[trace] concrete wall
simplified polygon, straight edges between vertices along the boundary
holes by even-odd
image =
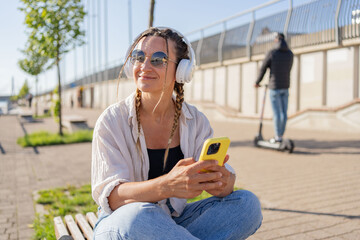
[[[288,114],[292,115],[300,111],[309,109],[334,108],[348,103],[354,99],[359,97],[360,88],[359,71],[359,54],[354,54],[355,50],[360,46],[353,46],[315,52],[299,54],[295,55],[291,75],[291,80],[289,94],[289,105]],[[224,66],[205,66],[199,69],[195,72],[192,84],[187,87],[187,91],[196,92],[196,95],[186,95],[187,99],[198,101],[200,100],[211,101],[220,106],[226,106],[237,111],[242,115],[249,116],[255,116],[260,114],[264,92],[262,88],[256,90],[253,85],[262,62],[260,57],[259,61],[241,62]],[[268,94],[267,96],[265,110],[265,117],[271,117],[272,113]],[[262,84],[267,83],[269,78],[269,71],[268,70],[263,79]]]
[[[291,75],[288,115],[291,116],[308,109],[334,109],[359,98],[360,86],[359,66],[360,68],[359,44],[354,46],[343,47],[312,52],[299,52],[295,55]],[[203,65],[194,72],[192,83],[185,84],[185,100],[190,101],[202,101],[211,102],[221,107],[226,107],[234,110],[239,116],[258,117],[261,111],[264,93],[264,88],[254,89],[254,83],[258,74],[264,56],[254,56],[254,60],[240,59],[223,64],[218,63]],[[83,86],[83,107],[105,108],[112,103],[125,98],[136,90],[133,80],[122,79],[121,81],[115,80],[100,82]],[[77,97],[80,86],[63,91],[63,105],[70,107],[72,98],[76,108],[77,106]],[[338,118],[358,124],[354,119],[358,117],[358,107],[346,115],[333,114],[329,119]],[[314,116],[323,116],[315,118],[322,119],[324,114],[307,114],[308,120],[294,120],[294,125],[302,126],[313,123]],[[272,113],[269,94],[267,94],[264,117],[271,118]],[[42,97],[44,106],[50,107],[51,96]],[[269,77],[268,70],[263,79],[262,84],[267,84]]]
[[[202,85],[203,79],[203,75],[204,75],[203,71],[198,71],[194,73],[194,77],[193,80],[195,81],[192,81],[191,86],[192,87],[191,92],[192,93],[190,98],[188,99],[194,99],[192,100],[198,101],[202,100],[202,93],[203,93],[202,89],[203,83]]]
[[[215,80],[214,89],[214,93],[215,97],[214,102],[219,105],[222,106],[226,106],[226,96],[227,78],[226,67],[218,67],[216,68],[215,69],[215,77],[214,82]]]
[[[299,56],[295,56],[294,59],[291,73],[290,78],[289,101],[288,99],[288,114],[290,115],[295,113],[298,111],[299,105],[298,98],[299,100],[299,92],[298,90],[299,80],[300,82],[299,77],[300,75],[298,74],[300,65],[300,60],[299,62],[300,57]]]
[[[327,63],[328,65],[327,72],[326,105],[330,107],[335,107],[347,103],[353,99],[353,95],[352,94],[353,90],[354,64],[354,48],[352,47],[339,49],[329,50],[327,54]]]
[[[241,110],[241,82],[241,76],[240,65],[231,65],[227,67],[227,89],[226,98],[227,106],[240,112]]]
[[[322,100],[323,96],[322,91],[322,78],[323,60],[322,62],[323,52],[315,52],[317,53],[312,53],[301,55],[300,60],[301,67],[300,74],[300,111],[309,108],[320,108],[322,105]]]
[[[265,90],[264,88],[260,88],[256,90],[257,98],[257,103],[256,116],[259,116],[261,113],[262,108],[264,103],[263,104],[264,93],[265,95]],[[269,91],[267,89],[265,104],[264,113],[264,117],[266,118],[270,118],[272,115],[272,111],[270,99],[269,95]],[[267,71],[264,76],[262,81],[261,81],[260,85],[264,85],[269,83],[270,73],[271,72]],[[257,71],[258,73],[260,69],[262,64],[262,61],[258,61],[257,64]],[[254,74],[254,80],[252,81],[256,82],[255,81],[257,77],[257,73],[255,76]],[[253,82],[253,85],[254,87],[254,83]]]
[[[257,63],[255,62],[248,62],[250,63],[246,63],[242,64],[242,71],[241,75],[242,79],[241,100],[241,109],[242,109],[241,113],[245,115],[252,116],[254,116],[256,112],[256,91],[258,91],[254,88],[254,84],[257,74]]]
[[[203,80],[201,78],[200,80],[204,81],[200,83],[202,83],[202,87],[196,91],[196,93],[200,91],[203,93],[199,95],[203,96],[202,97],[201,100],[206,101],[214,101],[214,83],[215,85],[214,77],[214,73],[215,69],[207,69],[202,72],[203,76]]]

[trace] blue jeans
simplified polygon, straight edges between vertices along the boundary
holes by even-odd
[[[273,118],[275,133],[275,137],[280,138],[284,135],[285,129],[286,127],[287,117],[288,99],[289,93],[288,89],[270,89],[270,98],[272,106],[273,114]]]
[[[152,203],[138,202],[125,205],[119,208],[111,214],[101,213],[94,231],[94,239],[98,240],[103,239],[122,239],[160,240],[164,239],[181,240],[204,239],[208,240],[233,239],[245,239],[256,232],[261,225],[262,219],[261,207],[258,198],[251,192],[244,190],[238,190],[223,198],[212,197],[192,203],[187,204],[182,214],[178,217],[171,217],[160,207],[156,204]]]

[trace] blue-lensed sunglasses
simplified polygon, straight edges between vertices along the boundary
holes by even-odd
[[[171,59],[169,59],[166,53],[160,51],[152,54],[150,60],[151,65],[158,68],[166,65],[167,61],[169,61],[173,62],[177,64],[177,62]],[[142,50],[136,49],[132,52],[131,56],[130,61],[133,65],[136,65],[144,63],[147,56],[146,55]]]

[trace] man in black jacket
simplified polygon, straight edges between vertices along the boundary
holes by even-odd
[[[275,131],[275,135],[274,139],[269,140],[272,142],[281,142],[285,130],[287,118],[287,112],[289,91],[288,90],[290,86],[290,72],[292,67],[293,61],[293,52],[289,49],[284,36],[282,33],[278,33],[275,39],[276,47],[267,54],[265,58],[261,67],[260,72],[256,81],[255,85],[256,89],[259,85],[268,67],[270,70],[270,78],[269,82],[270,96],[273,112],[273,119]]]

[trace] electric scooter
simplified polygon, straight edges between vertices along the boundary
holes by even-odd
[[[259,132],[257,136],[255,137],[254,142],[255,147],[258,147],[270,149],[281,151],[287,151],[290,153],[292,153],[294,149],[294,142],[290,139],[284,139],[280,142],[271,142],[264,139],[262,135],[262,124],[264,111],[266,99],[266,97],[268,85],[266,83],[265,87],[265,91],[263,99],[262,107],[261,111],[260,120]]]

